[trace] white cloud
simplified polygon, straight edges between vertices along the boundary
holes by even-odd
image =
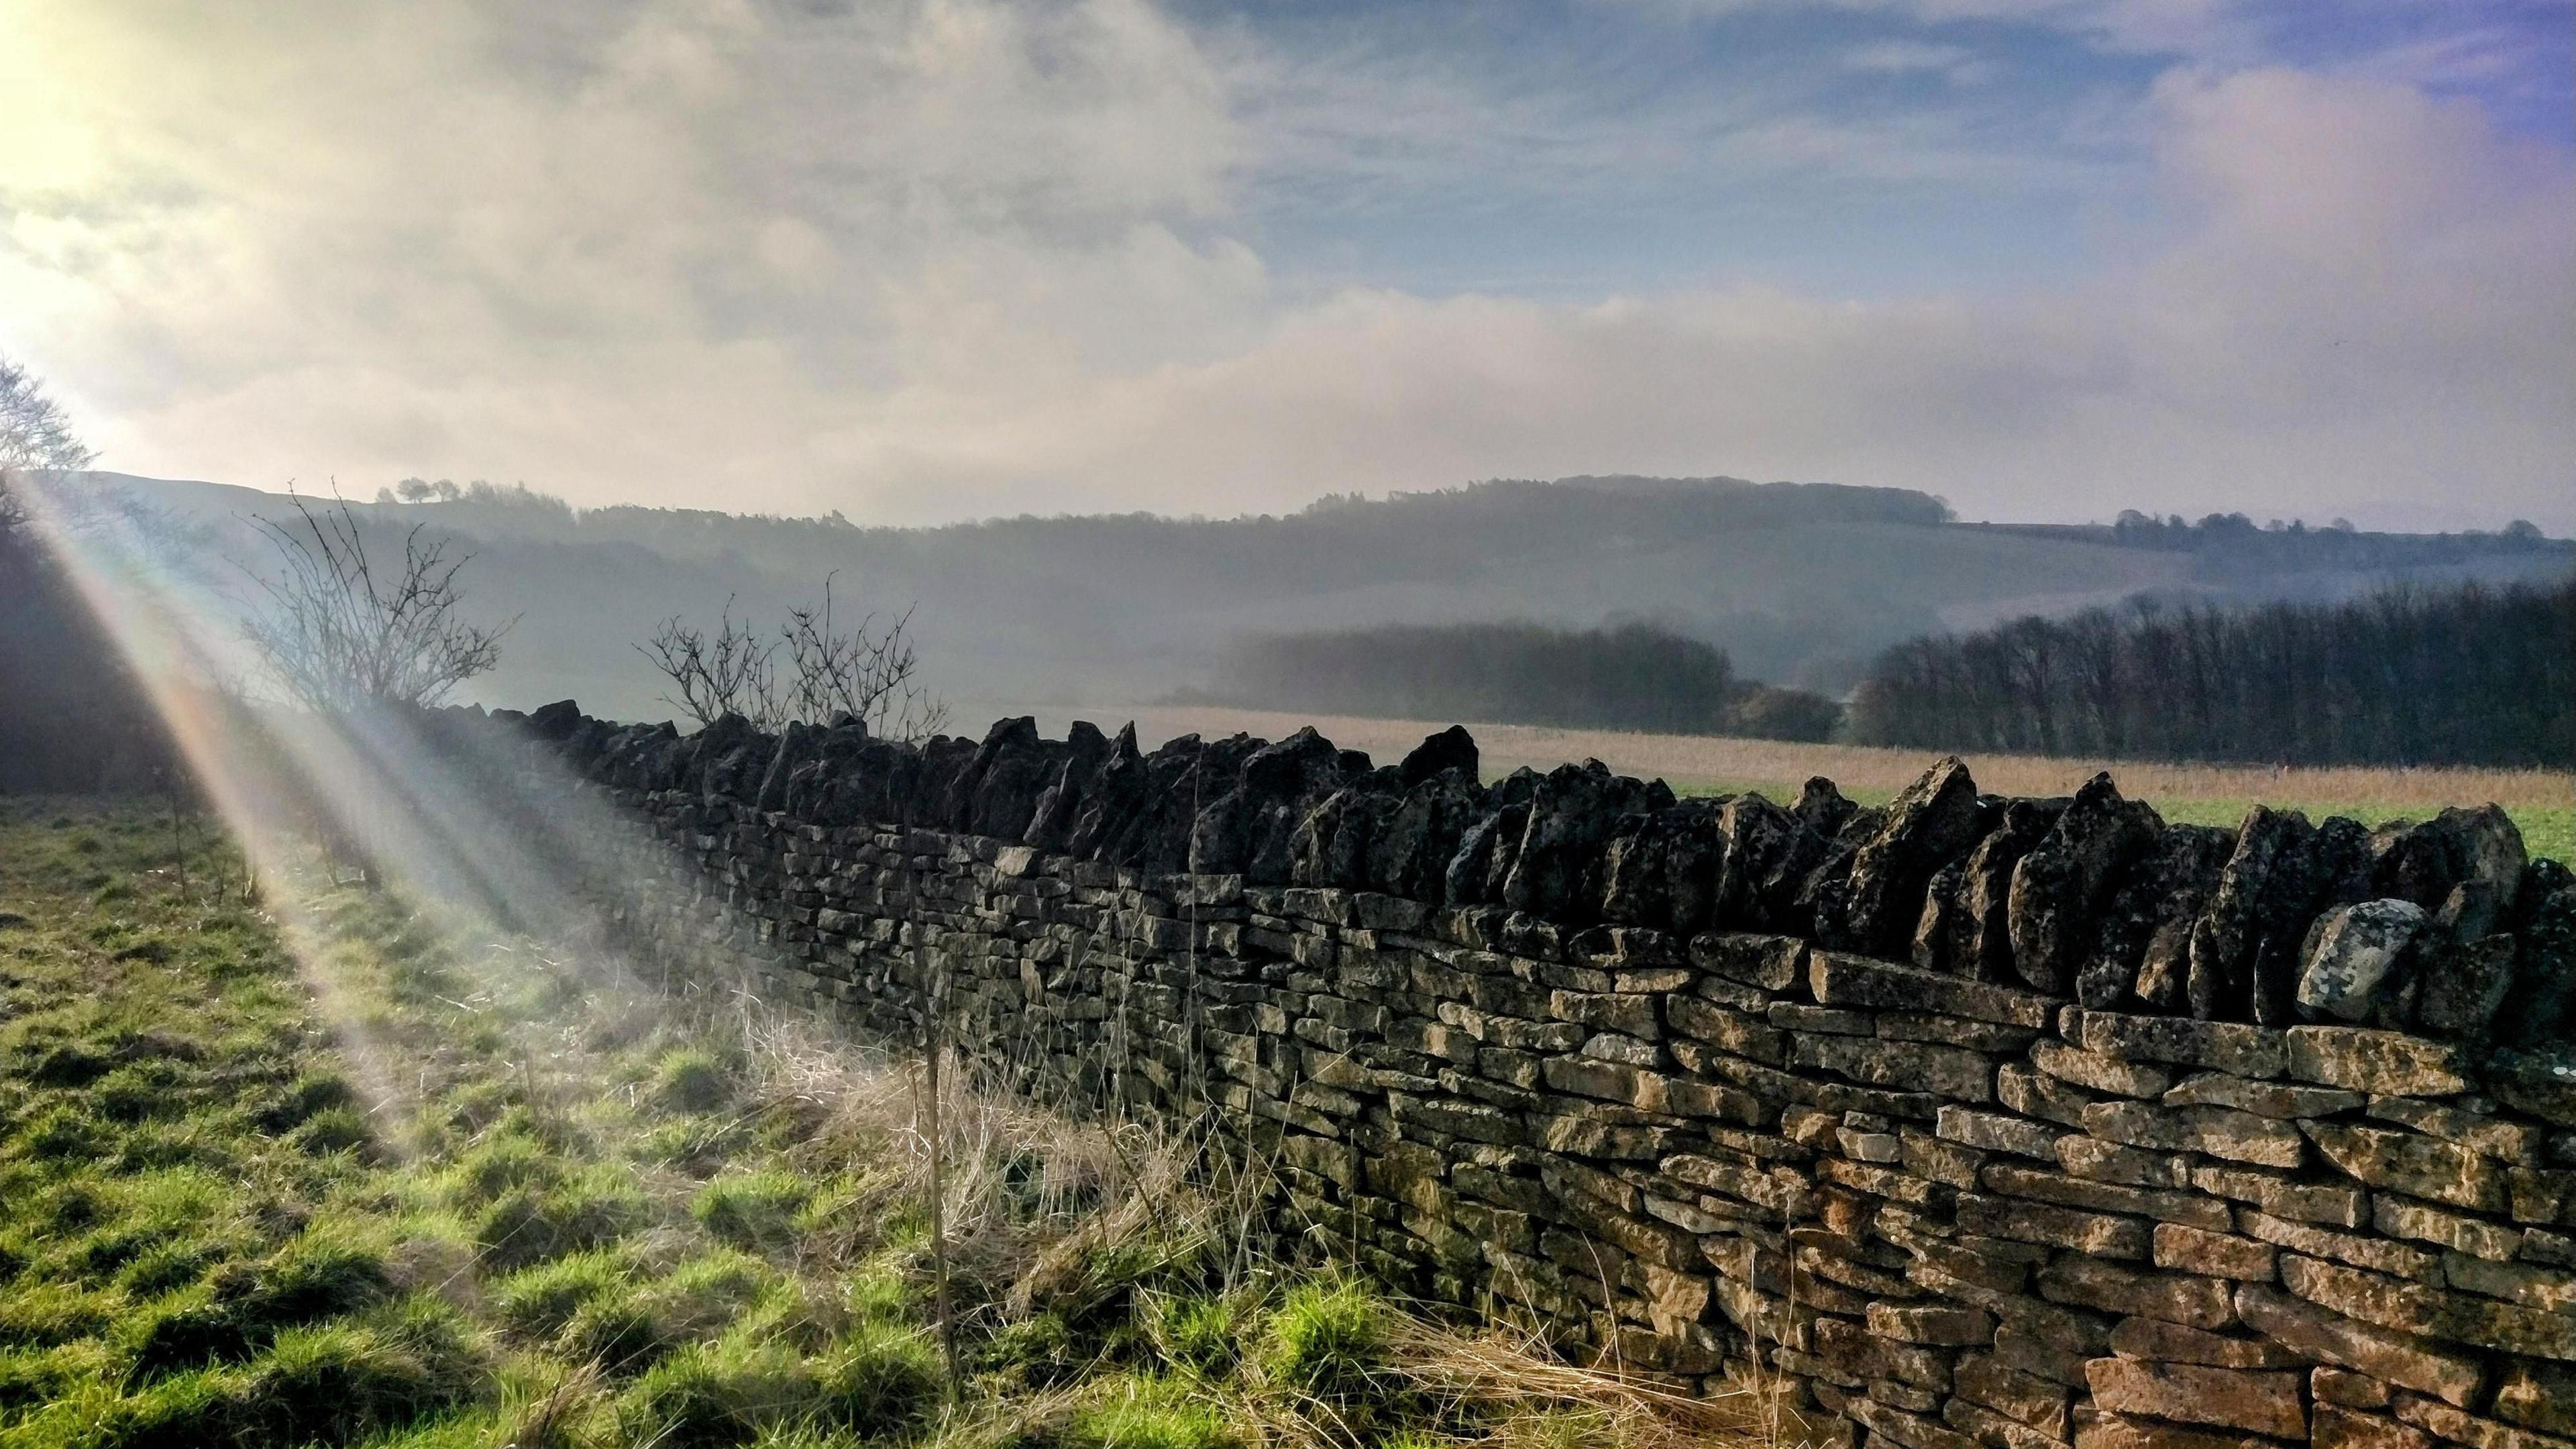
[[[1240,220],[1248,189],[1380,164],[1388,192],[1527,165],[1574,169],[1620,140],[1533,97],[1518,132],[1487,133],[1491,97],[1471,90],[1389,95],[1207,43],[1143,1],[923,0],[897,6],[561,5],[539,23],[508,4],[238,7],[179,24],[157,5],[80,0],[25,12],[35,61],[0,62],[0,134],[35,138],[0,154],[0,318],[83,410],[110,466],[262,484],[334,474],[361,491],[407,473],[523,479],[573,496],[913,518],[1136,505],[1213,512],[1294,505],[1324,489],[1421,487],[1498,474],[1713,471],[1924,486],[1993,516],[2103,516],[2122,506],[2334,515],[2436,486],[2472,507],[2576,528],[2564,467],[2576,441],[2576,199],[2564,154],[2502,138],[2477,109],[2379,78],[2197,68],[2168,75],[2146,106],[2158,167],[2149,219],[2080,287],[1862,304],[1736,284],[1567,304],[1367,287],[1305,300],[1278,285]],[[1741,176],[1770,167],[1973,184],[2001,162],[1917,120],[1856,121],[1712,106],[1707,118]],[[1456,146],[1439,165],[1370,153],[1369,136],[1448,134]],[[2131,29],[2170,9],[2122,8]]]
[[[1909,40],[1886,40],[1855,47],[1844,54],[1842,64],[1848,69],[1860,72],[1895,75],[1936,72],[1955,83],[1973,83],[1990,75],[1993,68],[1965,46]]]

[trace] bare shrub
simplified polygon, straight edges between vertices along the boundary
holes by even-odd
[[[873,735],[905,740],[924,738],[943,728],[948,714],[946,703],[927,693],[918,679],[918,659],[908,630],[912,615],[909,609],[879,630],[872,627],[876,616],[866,615],[846,633],[835,627],[833,576],[826,575],[819,605],[789,609],[789,622],[781,629],[793,672],[791,687],[798,718],[824,722],[844,714],[864,724]]]
[[[354,512],[344,499],[319,509],[290,493],[296,515],[292,520],[253,519],[277,557],[276,577],[254,575],[270,606],[241,625],[274,681],[289,695],[317,712],[340,713],[384,705],[436,706],[463,682],[493,669],[510,624],[487,630],[463,620],[457,575],[472,554],[450,556],[448,540],[426,538],[419,524],[405,534],[399,560],[372,553]]]
[[[661,697],[703,726],[732,713],[774,732],[789,722],[827,723],[845,717],[862,723],[873,736],[914,741],[937,733],[947,723],[948,706],[921,683],[908,610],[879,627],[872,613],[845,629],[837,618],[832,575],[826,575],[818,604],[791,607],[775,641],[760,639],[747,620],[734,620],[730,596],[713,635],[672,615],[637,649],[670,680],[676,693]]]
[[[779,645],[757,639],[748,622],[733,620],[730,595],[713,637],[675,615],[663,621],[649,640],[634,646],[671,681],[679,696],[662,695],[664,702],[684,711],[703,727],[728,714],[739,714],[765,730],[777,730],[786,720],[786,701],[779,690],[773,661]]]

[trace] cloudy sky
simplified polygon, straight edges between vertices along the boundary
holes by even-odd
[[[112,468],[269,486],[332,479],[361,494],[407,474],[522,481],[569,497],[920,520],[1133,507],[1216,514],[1294,507],[1321,492],[1443,486],[1478,477],[1629,471],[1903,484],[1945,494],[1969,517],[2103,519],[2125,506],[2414,525],[2576,524],[2576,15],[2566,0],[2378,0],[2292,5],[2215,0],[1491,0],[1393,5],[1120,0],[408,0],[0,0],[0,345],[50,376]]]

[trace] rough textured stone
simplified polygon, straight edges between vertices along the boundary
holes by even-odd
[[[2332,1019],[2354,1024],[2369,1019],[2384,987],[2395,984],[2400,961],[2429,919],[2423,907],[2402,899],[2380,899],[2336,907],[2318,917],[2306,940],[2295,998],[2306,1020]]]
[[[1996,1071],[1996,1095],[1999,1101],[2013,1112],[2081,1129],[2084,1109],[2098,1100],[2090,1093],[2017,1062],[2008,1062]]]
[[[2500,1262],[2510,1260],[2521,1252],[2530,1234],[2526,1229],[2504,1227],[2423,1204],[2391,1194],[2379,1194],[2373,1201],[2373,1227],[2383,1237],[2431,1242],[2457,1252]]]
[[[2341,1314],[2405,1332],[2491,1346],[2535,1357],[2576,1362],[2576,1316],[2529,1309],[2400,1281],[2291,1254],[2281,1264],[2282,1284],[2293,1294]]]
[[[2271,1282],[2276,1272],[2276,1248],[2259,1241],[2173,1223],[2161,1223],[2155,1230],[2151,1256],[2157,1267],[2216,1277],[2261,1282]]]
[[[2038,1291],[2051,1302],[2077,1305],[2118,1314],[2134,1314],[2203,1329],[2220,1329],[2236,1321],[2228,1284],[2220,1280],[2128,1269],[2095,1258],[2065,1257],[2052,1264],[2037,1278]]]
[[[2129,1060],[2177,1063],[2253,1078],[2279,1077],[2287,1070],[2287,1050],[2282,1032],[2231,1022],[2127,1015],[2100,1011],[2084,1011],[2077,1022],[2083,1047]]]
[[[2369,1194],[2350,1187],[2299,1182],[2279,1174],[2260,1170],[2196,1164],[2191,1170],[2192,1183],[2201,1190],[2258,1206],[2265,1214],[2284,1219],[2356,1228],[2369,1220]]]
[[[2417,1099],[2381,1096],[2371,1100],[2367,1116],[2393,1122],[2457,1143],[2503,1162],[2535,1162],[2541,1154],[2546,1131],[2538,1126],[2498,1117],[2489,1110],[2474,1111]]]
[[[1993,1100],[1993,1065],[1983,1053],[1929,1044],[1804,1033],[1794,1036],[1791,1048],[1792,1065],[1823,1069],[1869,1085],[1927,1091],[1957,1101],[1981,1103]]]
[[[2094,1009],[2135,1010],[2142,1006],[2151,1014],[2179,1012],[2186,1006],[2190,940],[2193,927],[2217,885],[2235,840],[2230,833],[2206,827],[2182,826],[2166,829],[2154,850],[2136,864],[2106,907],[2092,953],[2077,973],[2075,987],[2079,1003]]]
[[[2291,1221],[2248,1209],[2239,1211],[2240,1225],[2245,1233],[2257,1240],[2302,1253],[2421,1282],[2439,1283],[2442,1277],[2438,1259],[2410,1245]]]
[[[2479,939],[2434,947],[2424,953],[2421,993],[2413,1024],[2415,1030],[2440,1038],[2483,1045],[2491,1037],[2495,1019],[2511,991],[2516,972],[2516,943],[2510,935],[2489,935]],[[2455,912],[2446,908],[2445,921]]]
[[[2444,1279],[2450,1287],[2553,1313],[2576,1315],[2576,1275],[2533,1265],[2498,1261],[2455,1252],[2444,1254]]]
[[[1991,1343],[1996,1325],[1993,1316],[1983,1311],[1936,1305],[1904,1305],[1876,1302],[1869,1305],[1866,1320],[1871,1331],[1884,1337],[1910,1343],[1943,1346],[1971,1346]]]
[[[2070,989],[2077,968],[2089,957],[2099,936],[2104,909],[2123,872],[2154,847],[2163,825],[2151,807],[2122,799],[2108,774],[2099,774],[2083,786],[2049,832],[2014,868],[2009,899],[2009,929],[2015,968],[2023,981],[2042,991],[2060,995]]]
[[[2009,1366],[1994,1356],[1972,1355],[1961,1358],[1953,1370],[1953,1391],[1960,1397],[1985,1406],[2051,1438],[2064,1441],[2070,1429],[2070,1394],[2065,1386]]]
[[[1700,969],[1768,991],[1779,991],[1789,986],[1804,969],[1808,947],[1796,938],[1731,931],[1714,931],[1692,936],[1689,947],[1690,960]]]
[[[2311,1372],[2311,1391],[2314,1401],[2361,1409],[2386,1409],[2392,1401],[2393,1391],[2385,1381],[2339,1368],[2321,1365]]]
[[[2032,1063],[2041,1071],[2058,1078],[2103,1093],[2142,1098],[2163,1096],[2173,1084],[2172,1074],[2159,1067],[2126,1061],[2119,1057],[2082,1050],[2059,1041],[2047,1040],[2036,1043],[2032,1049]]]
[[[2422,1431],[2382,1415],[2357,1413],[2327,1403],[2315,1407],[2311,1442],[2315,1449],[2433,1449],[2435,1441]]]
[[[2392,1406],[2397,1420],[2424,1430],[2442,1440],[2471,1446],[2475,1449],[2564,1449],[2565,1441],[2517,1429],[2495,1421],[2470,1415],[2452,1406],[2411,1395],[2399,1395]]]
[[[2060,1247],[2106,1259],[2144,1259],[2151,1245],[2149,1226],[2141,1220],[2007,1198],[1962,1194],[1957,1201],[1957,1222],[1962,1231]]]
[[[1982,1184],[1994,1192],[2099,1211],[2126,1214],[2217,1231],[2232,1226],[2232,1215],[2226,1204],[2194,1193],[2159,1191],[2036,1170],[2000,1161],[1985,1165],[1981,1173]]]
[[[2507,1366],[2495,1395],[2491,1410],[2497,1418],[2528,1429],[2576,1438],[2576,1369],[2543,1363],[2519,1362]]]
[[[2527,1046],[2563,1041],[2576,1033],[2576,883],[2569,882],[2565,868],[2554,861],[2533,861],[2528,869],[2517,933],[2518,944],[2514,985],[2499,1016],[2499,1038],[2510,1045]],[[2543,867],[2555,867],[2555,875],[2544,874]]]
[[[2059,1161],[2071,1174],[2093,1180],[2156,1188],[2192,1187],[2192,1159],[2183,1155],[2152,1153],[2076,1134],[2067,1134],[2055,1143]]]
[[[2162,1099],[2167,1105],[2205,1105],[2229,1107],[2277,1119],[2325,1117],[2362,1108],[2369,1098],[2356,1092],[2279,1082],[2259,1082],[2218,1073],[2198,1073],[2163,1094]]]
[[[2306,1361],[2295,1350],[2265,1339],[2228,1336],[2156,1318],[2135,1316],[2124,1319],[2114,1330],[2109,1343],[2113,1353],[2126,1358],[2180,1362],[2239,1369],[2283,1369],[2302,1365]]]
[[[2269,1025],[2287,1025],[2295,990],[2298,952],[2325,881],[2317,831],[2303,815],[2256,806],[2247,813],[2208,906],[2193,929],[2187,992],[2193,1016],[2206,1020],[2254,1020]]]
[[[2266,1285],[2246,1284],[2235,1290],[2235,1306],[2247,1326],[2275,1341],[2320,1360],[2463,1404],[2471,1402],[2486,1378],[2482,1365],[2474,1358],[2420,1336],[2353,1319]]]
[[[2308,1425],[2299,1392],[2300,1374],[2235,1370],[2190,1364],[2141,1361],[2114,1357],[2087,1364],[2087,1375],[2096,1403],[2106,1410],[2245,1430],[2287,1439],[2306,1438]]]
[[[2289,1073],[2299,1079],[2358,1091],[2406,1096],[2443,1096],[2469,1089],[2464,1060],[2456,1048],[2388,1031],[2330,1026],[2301,1026],[2287,1032],[2286,1049]]]
[[[1862,951],[1894,956],[1905,950],[1922,911],[1927,884],[1936,869],[1969,853],[1985,823],[1976,788],[1964,764],[1954,755],[1941,760],[1891,801],[1870,838],[1858,845],[1853,857],[1840,944]]]
[[[1943,1106],[1936,1120],[1936,1135],[1943,1139],[1986,1150],[2008,1152],[2045,1161],[2055,1161],[2057,1140],[2065,1134],[2043,1124],[2000,1113],[1953,1106]]]
[[[2479,1211],[2502,1213],[2507,1203],[2504,1171],[2493,1160],[2455,1144],[2414,1133],[2357,1125],[2316,1122],[2301,1127],[2328,1161],[2345,1173],[2370,1185]]]
[[[2304,1162],[2304,1142],[2297,1127],[2230,1108],[2198,1107],[2168,1108],[2140,1102],[2098,1102],[2084,1111],[2084,1128],[2091,1135],[2128,1146],[2167,1151],[2190,1151],[2262,1166],[2293,1168]]]
[[[2032,1028],[2048,1026],[2057,1003],[2039,994],[1942,975],[1892,963],[1820,950],[1809,953],[1809,987],[1818,1002],[1831,1005],[1923,1011]]]
[[[2115,1414],[2100,1414],[2077,1424],[2075,1449],[2266,1449],[2276,1441],[2224,1431],[2126,1417]]]
[[[1936,873],[1936,884],[1927,890],[1924,917],[1918,922],[1915,956],[1916,965],[1980,981],[1999,982],[2015,979],[2009,931],[2009,894],[2013,872],[2021,860],[2047,835],[2069,802],[2062,800],[2015,800],[2005,803],[1999,821],[1962,860]]]

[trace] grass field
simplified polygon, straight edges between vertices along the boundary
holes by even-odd
[[[2576,773],[2475,769],[2283,768],[2124,762],[1968,753],[1965,757],[1982,789],[2013,795],[2065,795],[2099,770],[2110,770],[2126,795],[2151,801],[2170,822],[2234,826],[2252,803],[2300,809],[2317,818],[2345,814],[2370,824],[2429,815],[2446,806],[2498,803],[2514,818],[2532,854],[2576,863]],[[1624,773],[1665,779],[1681,794],[1759,790],[1776,798],[1791,797],[1809,776],[1826,775],[1854,800],[1878,804],[1896,793],[1938,758],[1935,752],[1711,737],[1568,730],[1516,725],[1472,725],[1488,775],[1596,758]],[[1047,715],[1044,722],[1057,733],[1076,716],[1094,718],[1112,729],[1132,714],[1147,745],[1190,731],[1211,737],[1245,732],[1276,739],[1310,722],[1343,747],[1363,749],[1382,762],[1392,761],[1446,722],[1308,717],[1281,713],[1190,707]]]
[[[231,851],[126,809],[0,801],[0,1401],[0,1447],[362,1444],[414,1448],[862,1444],[1190,1449],[1227,1445],[1675,1445],[1778,1437],[1755,1397],[1684,1407],[1649,1388],[1551,1363],[1510,1333],[1437,1328],[1340,1279],[1284,1269],[1233,1176],[1176,1137],[1118,1124],[1077,1125],[1026,1106],[952,1091],[940,1136],[961,1382],[954,1401],[935,1323],[927,1145],[915,1072],[729,998],[670,999],[630,988],[607,963],[319,879],[292,910],[275,880],[263,905]]]

